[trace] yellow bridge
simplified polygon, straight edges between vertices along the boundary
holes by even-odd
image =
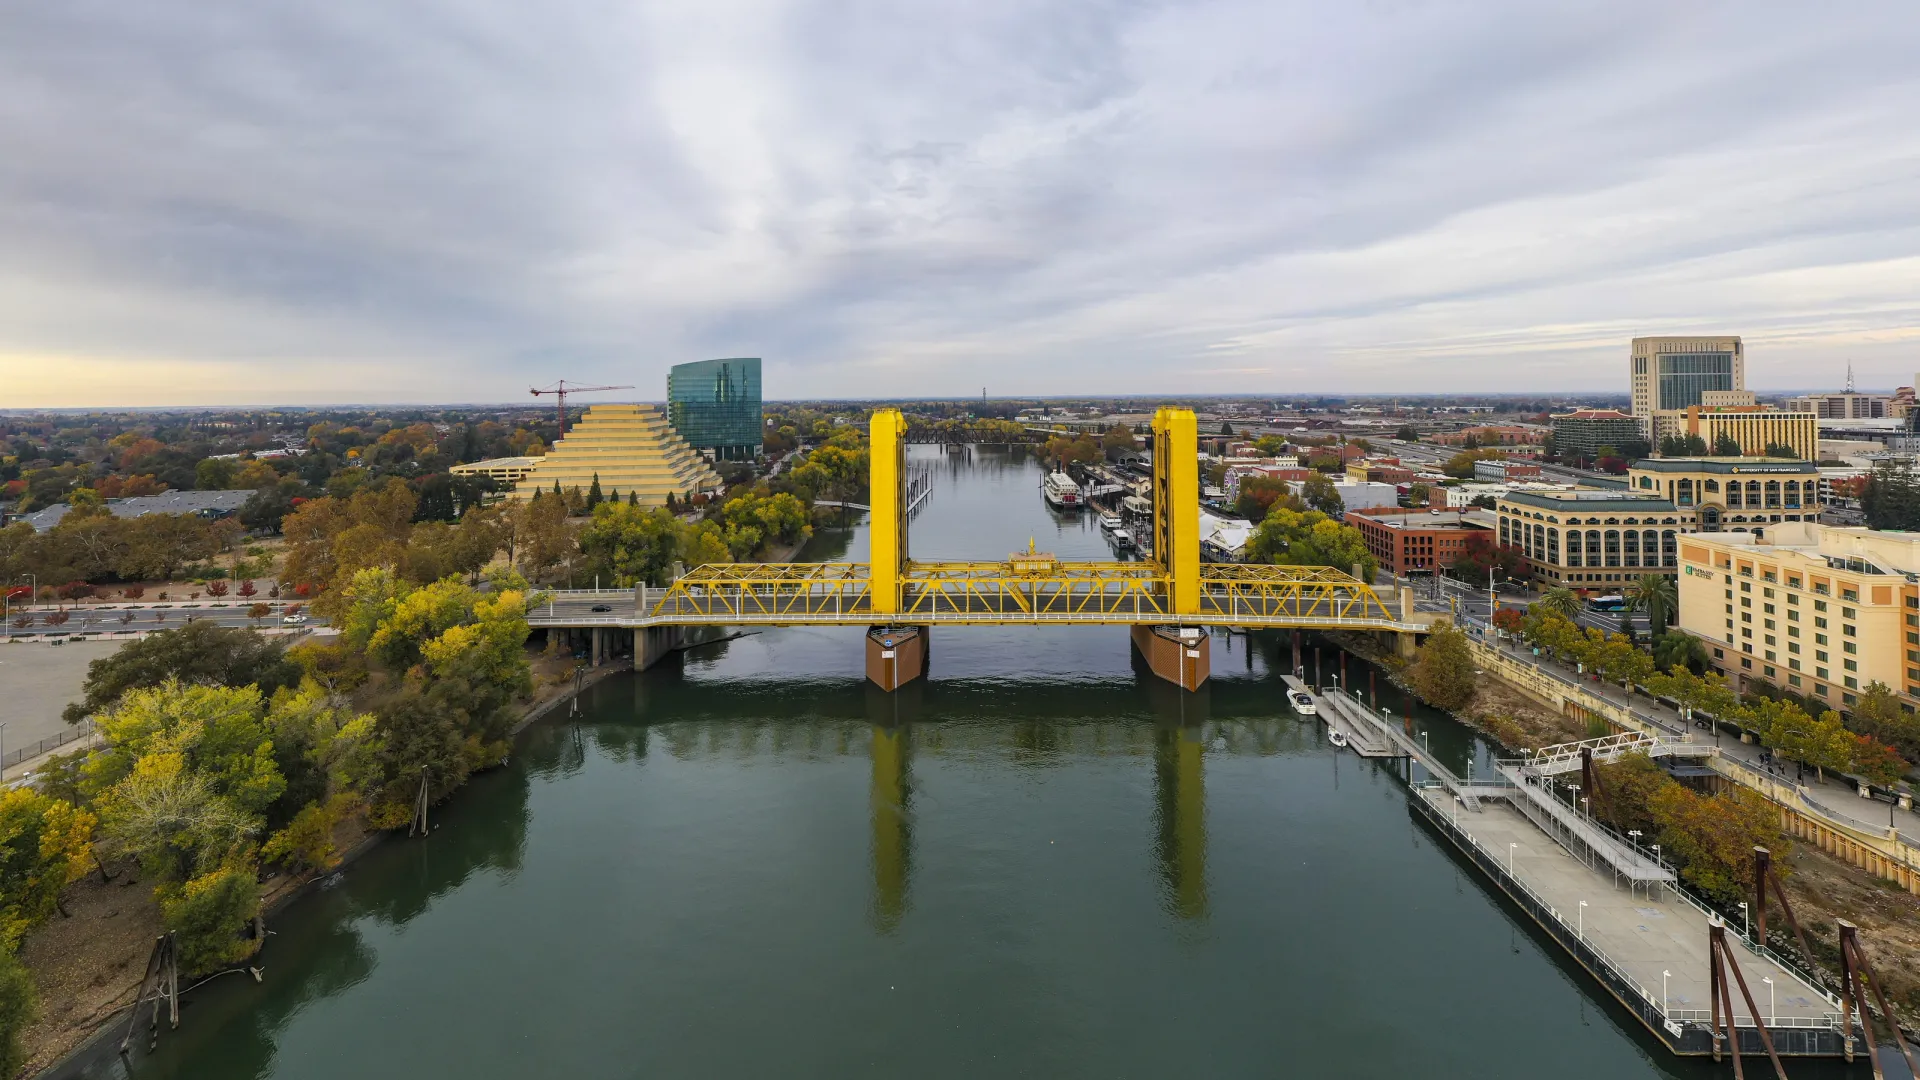
[[[1155,672],[1191,690],[1207,677],[1205,627],[1348,629],[1411,635],[1428,629],[1412,617],[1409,593],[1402,592],[1392,610],[1369,584],[1330,567],[1204,564],[1200,560],[1198,458],[1194,416],[1190,410],[1161,409],[1154,418],[1152,561],[1062,561],[1032,550],[995,562],[916,562],[907,555],[904,418],[897,410],[881,409],[871,420],[870,563],[703,564],[664,588],[557,592],[529,618],[534,627],[589,632],[595,663],[617,647],[609,631],[633,631],[635,664],[642,667],[679,642],[675,631],[692,626],[854,625],[870,627],[868,675],[889,690],[925,672],[928,631],[938,625],[1126,625]]]

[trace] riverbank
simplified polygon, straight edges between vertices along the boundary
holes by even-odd
[[[164,930],[150,884],[144,883],[128,867],[106,882],[97,871],[69,887],[63,899],[70,917],[56,917],[33,930],[23,941],[18,955],[33,976],[40,1003],[40,1017],[23,1035],[27,1064],[20,1076],[35,1076],[80,1055],[98,1053],[103,1042],[115,1041],[138,991],[153,942]],[[357,814],[335,830],[335,847],[342,853],[334,868],[297,875],[275,874],[262,883],[262,915],[267,922],[390,838],[404,839],[403,832],[374,830]],[[632,668],[624,661],[584,670],[577,680],[567,673],[575,663],[570,659],[539,657],[535,659],[535,691],[512,730],[515,736],[593,685]]]
[[[1491,675],[1480,680],[1473,699],[1464,710],[1450,711],[1450,715],[1473,730],[1489,738],[1510,753],[1584,739],[1591,735],[1583,721],[1551,710],[1520,688]],[[1418,696],[1407,674],[1409,664],[1365,633],[1336,631],[1324,635],[1347,651],[1378,666],[1394,685],[1410,695]]]

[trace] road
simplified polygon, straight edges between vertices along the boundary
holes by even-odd
[[[190,622],[210,621],[223,626],[251,626],[263,628],[281,625],[282,613],[287,605],[277,601],[261,601],[268,604],[270,614],[256,621],[248,616],[252,603],[243,602],[216,606],[205,602],[132,605],[112,604],[73,606],[66,609],[68,621],[59,627],[49,624],[45,617],[57,609],[43,605],[20,613],[6,623],[5,635],[40,634],[57,635],[175,628]],[[33,625],[24,629],[15,626],[14,621],[21,615],[31,616]],[[307,625],[316,625],[320,620],[314,620]]]

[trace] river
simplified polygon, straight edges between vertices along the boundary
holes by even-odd
[[[1277,679],[1290,646],[1284,634],[1214,638],[1214,676],[1200,694],[1184,696],[1141,670],[1123,628],[936,630],[930,679],[889,698],[864,683],[859,630],[787,629],[752,634],[589,688],[579,716],[534,726],[509,766],[478,777],[437,812],[430,839],[388,841],[272,921],[262,983],[231,975],[189,994],[180,1027],[132,1067],[101,1053],[65,1072],[80,1077],[276,1078],[779,1077],[1706,1077],[1728,1070],[1671,1058],[1411,815],[1394,769],[1332,750],[1317,727],[1285,712]],[[910,526],[916,558],[999,558],[1032,540],[1064,557],[1112,557],[1093,517],[1059,516],[1041,503],[1038,464],[1021,450],[912,448],[936,473],[934,496]],[[1450,719],[1413,706],[1414,719],[1457,770],[1487,767],[1488,745]],[[806,557],[865,556],[863,527],[817,535]],[[1379,702],[1399,714],[1410,705],[1381,678]],[[1793,1075],[1840,1075],[1798,1062]]]

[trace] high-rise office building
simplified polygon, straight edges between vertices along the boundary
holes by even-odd
[[[1744,353],[1740,337],[1724,337],[1649,337],[1633,339],[1630,366],[1632,413],[1651,437],[1655,413],[1703,404],[1706,392],[1745,390]]]
[[[760,358],[730,358],[692,362],[671,367],[667,383],[668,412],[674,429],[688,444],[721,460],[753,459],[762,449],[763,430]]]

